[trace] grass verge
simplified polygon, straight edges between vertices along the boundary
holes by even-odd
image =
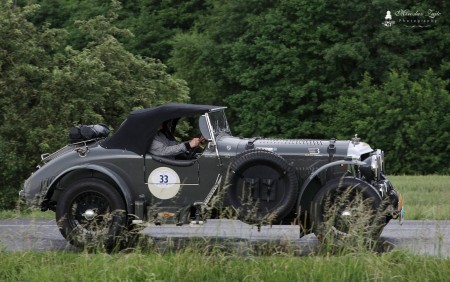
[[[300,257],[288,255],[262,256],[241,256],[218,252],[213,253],[191,248],[178,252],[171,252],[163,254],[156,252],[137,252],[108,255],[103,253],[98,254],[57,252],[46,253],[38,252],[8,253],[0,250],[0,281],[7,281],[446,281],[450,275],[450,260],[439,258],[413,255],[403,251],[397,251],[381,254],[368,253],[358,254],[354,253],[341,256],[314,256]]]
[[[25,219],[55,219],[55,214],[53,211],[49,211],[43,212],[36,208],[29,208],[25,210],[14,209],[16,210],[0,210],[0,219],[16,219],[20,218]]]

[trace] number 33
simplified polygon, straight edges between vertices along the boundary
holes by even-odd
[[[160,183],[168,183],[168,175],[160,175]]]

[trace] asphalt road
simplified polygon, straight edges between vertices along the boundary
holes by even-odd
[[[259,232],[257,228],[235,220],[210,220],[202,226],[151,226],[144,229],[141,233],[145,238],[151,238],[153,242],[153,248],[163,249],[176,246],[180,247],[192,241],[205,243],[211,248],[211,241],[226,249],[234,249],[245,254],[266,249],[270,252],[289,251],[301,255],[305,255],[317,250],[318,243],[315,235],[309,235],[299,238],[299,230],[297,226],[263,226]],[[396,248],[407,249],[417,253],[437,256],[450,257],[450,221],[405,221],[402,226],[396,221],[391,221],[385,228],[381,236],[382,240],[389,249]],[[76,252],[80,251],[67,243],[58,230],[54,220],[42,220],[12,219],[10,220],[0,220],[0,248],[12,252],[32,250],[41,251],[71,251]]]

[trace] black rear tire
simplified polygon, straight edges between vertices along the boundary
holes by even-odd
[[[126,208],[123,199],[117,190],[111,185],[104,180],[93,178],[78,180],[64,190],[58,200],[56,208],[56,220],[61,233],[72,245],[82,248],[95,249],[99,247],[111,252],[116,247],[120,246],[120,243],[126,229]]]
[[[246,151],[237,156],[231,166],[231,171],[228,188],[228,198],[232,206],[237,212],[239,219],[250,224],[261,224],[272,223],[280,221],[291,211],[297,199],[298,187],[298,181],[293,167],[282,157],[266,150],[256,149]]]

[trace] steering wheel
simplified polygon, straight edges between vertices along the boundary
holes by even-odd
[[[194,148],[192,148],[189,150],[185,152],[186,159],[190,160],[193,159],[194,159],[195,155],[198,154],[202,153],[204,151],[204,147],[198,146]]]
[[[204,150],[205,146],[202,144],[200,144],[200,145],[194,148],[192,148],[184,152],[179,154],[180,155],[175,156],[175,159],[182,160],[190,160],[194,159],[196,154],[201,154]]]

